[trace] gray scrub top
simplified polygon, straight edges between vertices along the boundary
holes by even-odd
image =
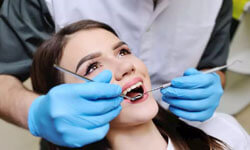
[[[29,77],[29,73],[32,62],[33,54],[38,46],[45,40],[49,38],[54,31],[54,24],[51,18],[46,5],[43,0],[4,0],[0,12],[0,74],[9,74],[14,76],[23,81]]]

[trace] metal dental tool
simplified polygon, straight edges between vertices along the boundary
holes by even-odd
[[[134,97],[130,97],[123,94],[119,95],[125,98],[130,99],[132,101],[134,101],[141,98],[145,94],[149,92],[155,91],[157,90],[171,86],[171,82],[164,84],[160,86],[150,90],[143,93],[140,93]],[[77,74],[59,66],[55,64],[53,66],[60,71],[65,72],[63,73],[67,73],[74,76],[74,77],[78,77],[77,78],[85,81],[87,81],[85,80],[93,82],[94,80],[88,78]],[[205,74],[206,74],[218,71],[229,67],[230,66],[231,66],[237,62],[243,62],[240,60],[236,60],[231,63],[227,65],[216,67],[202,72]]]
[[[226,68],[233,65],[234,64],[238,62],[241,63],[243,62],[240,60],[236,60],[231,63],[227,65],[216,67],[205,71],[201,71],[205,74],[206,74],[218,71]],[[149,92],[150,92],[164,88],[171,86],[171,82],[164,84],[160,86],[145,92],[142,94],[141,93],[134,97],[133,96],[134,100],[141,98],[144,94],[145,94]]]
[[[94,80],[88,78],[77,74],[71,71],[59,66],[55,64],[52,66],[54,67],[58,70],[62,72],[67,73],[81,80],[87,81],[94,82]],[[137,99],[139,98],[131,97],[127,96],[123,94],[119,95],[121,96],[128,99],[132,100],[132,101]]]

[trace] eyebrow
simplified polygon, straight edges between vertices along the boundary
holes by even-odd
[[[113,46],[113,50],[114,50],[125,44],[126,46],[127,44],[123,41],[121,41],[119,42]]]
[[[101,56],[101,53],[99,52],[95,52],[97,53],[93,53],[88,55],[84,57],[78,62],[75,72],[77,72],[79,68],[83,63],[87,61]]]
[[[83,63],[87,61],[101,56],[101,53],[99,52],[95,52],[97,53],[93,53],[88,55],[84,57],[78,62],[75,72],[77,72],[79,68]],[[114,50],[125,44],[126,46],[127,44],[125,42],[121,41],[117,43],[113,46],[113,50]]]

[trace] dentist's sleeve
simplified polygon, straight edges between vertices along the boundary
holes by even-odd
[[[29,72],[32,61],[33,55],[38,47],[42,42],[50,37],[54,31],[54,23],[49,13],[48,9],[44,0],[4,0],[1,7],[0,12],[0,74],[12,75],[22,81],[26,80],[29,76]]]
[[[197,67],[198,70],[206,69],[215,67],[225,65],[227,60],[228,56],[230,41],[230,30],[232,18],[232,0],[223,0],[223,3],[220,11],[216,19],[215,26],[209,40],[205,50],[203,54]]]

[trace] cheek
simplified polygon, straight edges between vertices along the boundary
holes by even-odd
[[[63,79],[64,83],[84,83],[85,81],[79,79],[69,74],[65,73],[63,75]]]
[[[146,75],[148,75],[148,70],[146,66],[140,59],[136,58],[136,59],[135,63],[136,61],[135,65],[136,69],[140,72]]]
[[[151,82],[150,77],[146,66],[140,59],[138,62],[137,60],[136,68],[137,72],[143,76],[144,78],[144,84],[146,88],[146,90],[152,89],[151,88]]]

